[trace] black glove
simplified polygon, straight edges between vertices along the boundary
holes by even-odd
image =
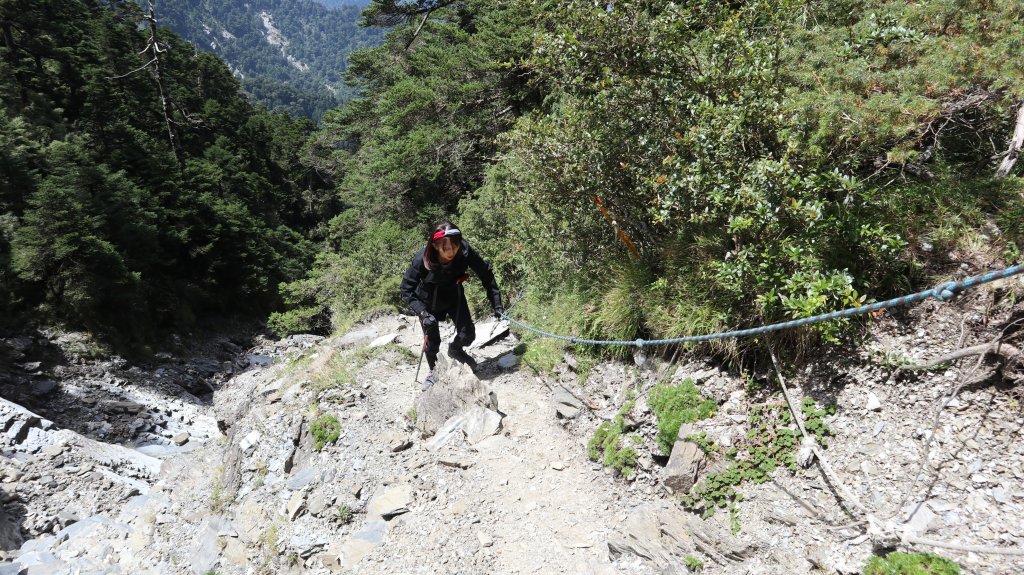
[[[426,310],[424,310],[419,313],[419,315],[423,329],[427,329],[436,326],[438,323],[436,317],[430,313]]]
[[[499,319],[503,319],[505,312],[504,308],[501,306],[496,306],[493,311],[494,313],[495,318]]]

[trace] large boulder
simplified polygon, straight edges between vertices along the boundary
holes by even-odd
[[[435,370],[436,383],[420,395],[416,402],[416,427],[426,436],[433,436],[451,417],[468,412],[474,405],[498,412],[497,395],[473,373],[469,366],[459,362],[454,362],[443,355],[439,355]]]

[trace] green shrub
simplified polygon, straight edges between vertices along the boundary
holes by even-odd
[[[670,454],[681,425],[712,417],[715,413],[716,405],[713,400],[703,398],[694,384],[692,380],[688,379],[677,385],[663,384],[655,386],[651,391],[648,398],[648,402],[658,419],[658,429],[657,442],[662,453],[666,455]]]
[[[314,449],[319,451],[328,444],[336,441],[339,437],[341,428],[339,420],[333,415],[329,414],[324,414],[313,421],[310,427],[310,431],[314,442]]]
[[[623,406],[612,420],[603,422],[595,431],[594,435],[588,443],[588,457],[594,461],[599,461],[604,465],[617,469],[625,478],[631,478],[635,472],[638,454],[633,446],[622,446],[622,436],[627,430],[625,415],[635,406],[635,401],[631,398]],[[631,438],[634,443],[640,440],[637,436],[631,434]]]
[[[893,552],[884,557],[872,557],[868,562],[863,571],[864,575],[960,575],[960,566],[954,562],[931,553],[911,553]]]
[[[702,560],[692,555],[686,555],[684,558],[684,562],[688,570],[692,572],[695,572],[703,570],[704,564]]]
[[[351,210],[332,220],[331,228],[338,251],[322,251],[305,278],[280,285],[280,293],[291,310],[271,315],[268,325],[280,335],[301,331],[324,332],[352,323],[366,312],[373,309],[397,310],[405,306],[398,291],[400,281],[413,256],[424,240],[418,230],[390,220],[359,223]]]

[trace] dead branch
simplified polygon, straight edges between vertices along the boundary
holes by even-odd
[[[771,358],[786,401],[802,435],[812,444],[812,449],[820,467],[827,480],[837,489],[841,499],[845,500],[849,503],[861,514],[866,517],[869,524],[875,522],[864,505],[839,479],[834,470],[825,457],[813,436],[807,433],[800,417],[800,413],[796,408],[789,394],[776,357],[773,350],[769,348]]]
[[[919,364],[902,365],[896,368],[895,375],[903,371],[918,371],[931,369],[943,364],[953,361],[982,354],[992,353],[1000,356],[1009,361],[1014,360],[1022,356],[1022,352],[1013,346],[997,339],[996,341],[965,348],[940,356]]]
[[[966,545],[923,538],[912,536],[907,536],[903,538],[904,543],[923,545],[966,552],[971,552],[985,554],[993,554],[1019,556],[1024,556],[1024,549],[1019,549],[989,546],[982,546]]]
[[[106,79],[110,80],[121,79],[136,73],[145,69],[155,62],[157,61],[155,57],[141,66],[124,74],[119,75],[115,76],[107,76]]]
[[[1020,150],[1024,142],[1024,102],[1018,109],[1016,122],[1013,136],[1010,142],[1009,148],[995,175],[996,178],[1003,178],[1009,175],[1013,168],[1019,155]]]
[[[424,25],[430,16],[434,8],[429,8],[425,13],[419,25],[416,29],[413,35],[407,43],[405,49],[407,52],[420,33]]]

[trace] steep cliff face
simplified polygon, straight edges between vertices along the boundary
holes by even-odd
[[[8,338],[3,349],[13,360],[3,395],[34,406],[35,412],[6,400],[0,405],[3,434],[3,511],[0,542],[14,566],[121,573],[567,573],[682,573],[701,564],[707,573],[859,573],[887,529],[893,548],[935,552],[961,563],[965,572],[993,574],[1024,569],[1018,555],[1024,536],[1018,518],[1024,505],[1020,350],[1021,283],[1006,282],[953,303],[930,302],[895,316],[878,317],[854,351],[837,350],[805,362],[797,373],[781,372],[800,419],[820,444],[808,467],[779,465],[763,481],[739,480],[729,485],[741,495],[705,519],[679,504],[680,491],[694,493],[758,451],[751,438],[797,434],[794,420],[768,415],[786,406],[772,371],[744,376],[686,356],[673,363],[638,355],[634,363],[601,363],[584,370],[570,352],[551,373],[534,374],[522,359],[523,346],[500,325],[478,325],[480,337],[497,341],[472,351],[481,364],[477,372],[441,357],[436,388],[423,393],[415,379],[421,334],[412,318],[383,316],[336,337],[296,336],[280,341],[259,340],[248,352],[222,339],[187,360],[166,355],[149,367],[83,357],[35,365],[32,349],[51,345],[52,338]],[[653,388],[688,381],[716,405],[713,416],[682,427],[670,458],[658,446],[660,406],[652,407]],[[629,478],[587,455],[596,427],[619,417],[636,458]],[[691,482],[681,487],[672,460],[686,456]],[[1001,347],[975,352],[1001,336]]]

